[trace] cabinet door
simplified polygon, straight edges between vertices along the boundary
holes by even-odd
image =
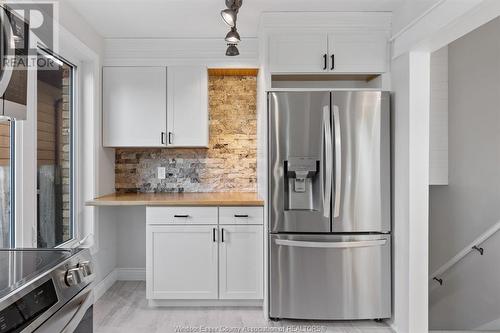
[[[147,226],[147,248],[146,267],[147,299],[218,299],[218,259],[217,226],[192,226]]]
[[[167,81],[166,74],[166,68],[162,67],[103,67],[103,145],[107,147],[166,147],[166,85]]]
[[[387,36],[385,32],[335,32],[328,34],[329,68],[331,72],[352,73],[382,73],[386,71],[386,65],[388,60],[387,53],[388,44],[387,41]]]
[[[173,66],[168,68],[168,147],[208,147],[208,77],[207,68],[203,66]]]
[[[328,58],[325,66],[325,56],[327,56],[327,33],[313,32],[311,33],[299,33],[279,34],[271,36],[269,40],[269,55],[270,71],[273,73],[309,73],[326,72],[328,67]]]
[[[263,299],[263,226],[225,225],[220,227],[221,234],[220,238],[219,291],[219,299]]]

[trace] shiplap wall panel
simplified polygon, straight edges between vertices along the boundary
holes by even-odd
[[[38,166],[45,165],[52,165],[56,164],[56,122],[56,117],[58,117],[56,107],[56,103],[59,98],[61,98],[61,91],[58,89],[46,83],[39,80],[37,88],[38,89],[37,100],[37,158]]]
[[[448,88],[448,46],[436,51],[431,55],[430,88],[430,156],[429,185],[448,185]]]

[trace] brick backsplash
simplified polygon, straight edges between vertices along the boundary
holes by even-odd
[[[204,148],[190,148],[174,149],[146,148],[142,149],[130,148],[116,150],[115,179],[115,187],[117,192],[224,192],[232,191],[239,192],[251,192],[256,191],[256,128],[257,124],[256,109],[256,76],[210,76],[208,84],[209,92],[209,127],[210,137],[208,149]],[[162,180],[157,178],[157,168],[161,166],[166,167],[166,179]]]

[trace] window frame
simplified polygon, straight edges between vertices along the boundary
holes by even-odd
[[[10,233],[9,248],[15,247],[16,223],[16,214],[15,207],[16,189],[15,185],[16,173],[16,160],[15,156],[16,146],[15,148],[16,142],[15,137],[16,131],[16,121],[12,118],[10,121],[10,185],[10,192],[9,196],[10,206],[10,219],[9,223]]]
[[[71,80],[70,121],[70,221],[71,225],[70,228],[72,237],[68,240],[54,247],[55,248],[71,248],[79,245],[80,233],[79,223],[78,223],[75,212],[77,191],[76,190],[77,174],[76,169],[78,165],[77,140],[78,131],[77,114],[79,114],[77,111],[77,85],[78,81],[77,78],[78,66],[71,61],[60,55],[52,51],[41,46],[39,46],[36,54],[44,54],[53,57],[68,66],[72,67]],[[35,221],[35,228],[37,227],[37,221]],[[37,131],[36,126],[34,131]],[[36,236],[38,230],[36,229]]]
[[[37,114],[37,68],[28,68],[28,117],[25,121],[15,122],[14,169],[13,191],[14,195],[11,204],[14,218],[12,226],[14,230],[12,247],[21,248],[38,248],[37,237],[38,233],[37,226]],[[70,191],[71,195],[70,206],[70,215],[72,238],[54,247],[57,248],[68,248],[80,246],[80,220],[78,212],[80,198],[77,190],[79,186],[79,167],[81,147],[79,137],[80,129],[79,94],[80,84],[78,66],[78,62],[46,49],[39,44],[37,52],[52,56],[72,67],[71,125],[71,142]]]

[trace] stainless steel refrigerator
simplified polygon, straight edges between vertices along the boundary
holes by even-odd
[[[389,93],[377,91],[319,91],[315,92],[269,92],[268,97],[269,123],[269,300],[270,318],[284,318],[330,320],[381,319],[391,317],[391,247],[390,98]]]

